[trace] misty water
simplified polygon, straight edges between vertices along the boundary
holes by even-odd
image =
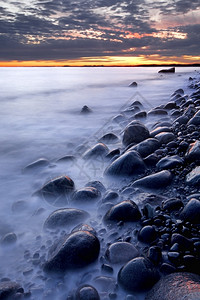
[[[100,137],[108,132],[112,132],[120,136],[122,128],[111,119],[129,106],[134,100],[139,100],[147,111],[154,107],[167,102],[174,91],[179,88],[184,88],[186,94],[190,92],[188,86],[188,78],[195,75],[195,68],[176,68],[176,74],[158,74],[159,68],[150,68],[0,68],[0,140],[0,239],[7,233],[14,232],[17,236],[17,242],[8,246],[0,245],[0,278],[9,278],[14,281],[20,282],[26,291],[31,290],[32,294],[31,299],[66,299],[67,295],[82,283],[92,283],[95,287],[94,278],[102,274],[98,262],[90,267],[73,273],[68,272],[64,278],[46,278],[40,265],[45,260],[49,248],[57,234],[51,235],[43,230],[43,224],[48,215],[56,209],[34,193],[50,179],[65,174],[72,178],[77,189],[82,187],[91,180],[100,180],[108,189],[110,184],[102,175],[106,165],[100,161],[95,165],[85,162],[81,156],[84,151],[95,145]],[[104,235],[104,227],[95,206],[85,208],[92,216],[87,222],[103,235]],[[37,169],[24,170],[25,167],[40,158],[48,159],[51,164]],[[77,158],[76,162],[56,161],[60,158],[67,155],[73,155]],[[92,109],[92,113],[86,115],[80,114],[81,108],[85,105]],[[138,88],[130,88],[129,84],[135,80],[138,84]],[[122,144],[108,145],[109,149],[114,149]],[[104,246],[110,241],[104,237]],[[99,290],[103,298],[104,292]],[[65,232],[69,231],[73,228],[68,228]],[[102,256],[105,249],[101,249]]]

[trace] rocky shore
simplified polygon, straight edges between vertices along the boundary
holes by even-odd
[[[113,124],[120,124],[121,134],[107,131],[92,147],[81,152],[81,159],[87,162],[100,160],[104,162],[104,182],[90,181],[80,189],[76,189],[75,179],[62,175],[49,181],[36,192],[34,196],[56,208],[44,221],[44,232],[48,238],[47,243],[41,241],[41,246],[35,254],[28,248],[23,258],[29,261],[32,254],[32,268],[23,272],[36,272],[45,285],[38,288],[28,283],[10,281],[8,278],[1,278],[0,289],[0,299],[41,299],[80,300],[116,299],[133,300],[139,299],[154,300],[160,299],[167,300],[200,299],[200,130],[200,87],[199,74],[194,78],[189,77],[188,82],[191,93],[187,96],[183,89],[176,90],[166,104],[146,111],[140,101],[135,101],[112,120]],[[38,168],[45,168],[49,165],[48,161],[42,159],[27,166],[23,171],[25,173]],[[3,236],[1,242],[3,246],[15,243],[17,238],[14,232],[10,232]],[[73,162],[76,158],[72,155],[67,157],[59,158],[57,162],[69,160]],[[93,113],[87,106],[87,112]],[[70,278],[74,278],[72,283]]]

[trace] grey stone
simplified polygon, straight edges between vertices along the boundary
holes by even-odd
[[[130,260],[138,256],[139,254],[138,250],[135,248],[133,244],[125,242],[118,242],[111,244],[108,248],[106,252],[106,256],[111,263],[114,264],[121,264],[126,263]]]
[[[144,173],[145,169],[146,169],[143,161],[140,155],[135,151],[127,151],[122,155],[111,163],[106,169],[104,173],[105,175],[120,176],[132,176]]]
[[[127,150],[130,151],[134,150],[136,151],[142,156],[140,157],[145,157],[149,155],[159,148],[160,144],[157,139],[153,138],[149,138],[145,140],[134,146],[133,146]]]
[[[162,132],[171,132],[171,128],[169,127],[157,127],[157,128],[150,132],[150,136],[153,137],[154,137],[158,134]]]
[[[89,149],[83,154],[82,158],[85,159],[96,159],[98,157],[103,157],[103,158],[108,154],[109,150],[107,146],[106,145],[102,143],[99,143],[95,145]]]
[[[109,134],[106,134],[99,139],[100,144],[101,143],[105,143],[110,144],[116,143],[120,140],[119,139],[116,135],[112,133],[107,133]]]
[[[186,184],[190,185],[194,185],[196,186],[200,184],[200,166],[197,166],[196,168],[192,170],[188,175],[187,173],[186,180]]]
[[[3,300],[9,300],[14,299],[15,294],[19,293],[23,294],[24,292],[24,291],[20,284],[19,284],[15,282],[10,281],[0,282],[0,299]]]
[[[174,134],[169,132],[170,133],[166,132],[162,132],[158,134],[154,137],[162,144],[166,144],[174,140],[175,139],[175,135]]]
[[[157,108],[159,109],[153,109],[148,112],[148,116],[156,116],[160,115],[163,116],[164,114],[164,116],[168,115],[168,113],[165,109],[161,109]]]
[[[46,220],[44,224],[44,228],[51,229],[64,228],[67,226],[73,226],[86,220],[89,216],[90,215],[86,212],[82,210],[73,208],[62,208],[64,209],[59,209],[51,213]]]
[[[93,286],[89,285],[86,285],[79,287],[77,291],[76,292],[75,296],[75,300],[100,300],[100,299],[99,295],[97,291]]]
[[[160,279],[154,286],[147,294],[145,298],[145,300],[161,300],[159,299],[166,300],[196,300],[200,299],[200,276],[190,273],[186,273],[182,272],[184,273],[173,273],[166,276]]]
[[[184,221],[189,222],[193,224],[200,224],[200,201],[196,199],[191,199],[186,205],[181,213],[180,217],[184,220]]]
[[[47,159],[43,158],[41,158],[31,163],[24,168],[23,171],[34,170],[48,166],[50,163]]]
[[[131,122],[125,129],[123,137],[123,144],[126,146],[130,145],[132,143],[138,143],[148,138],[149,136],[149,132],[148,130],[143,124],[136,121],[137,122]]]
[[[156,164],[157,168],[162,169],[172,169],[178,166],[184,165],[183,164],[184,160],[177,155],[173,155],[175,156],[167,156],[163,158]]]
[[[56,243],[50,250],[48,259],[44,265],[44,271],[49,272],[64,272],[67,270],[73,270],[78,268],[82,268],[92,263],[98,258],[100,249],[100,244],[98,238],[94,235],[89,232],[85,231],[77,231],[67,236],[63,239]]]
[[[91,204],[98,200],[101,196],[101,194],[99,190],[93,187],[85,187],[81,189],[80,189],[75,192],[74,193],[71,199],[71,202],[74,203],[79,203],[86,204],[90,203]]]
[[[186,158],[190,161],[196,161],[200,160],[200,141],[196,140],[198,141],[193,142],[195,143],[190,144],[189,148],[186,154]]]
[[[172,179],[172,177],[171,172],[167,170],[163,170],[163,171],[149,175],[133,182],[132,186],[135,187],[140,187],[151,190],[155,190],[164,188],[170,184]]]
[[[159,275],[157,270],[153,264],[149,259],[142,257],[137,257],[128,262],[125,266],[122,267],[118,274],[118,281],[121,286],[125,289],[132,292],[142,292],[147,290],[151,288],[159,279]]]

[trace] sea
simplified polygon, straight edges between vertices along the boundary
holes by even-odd
[[[50,213],[56,209],[35,194],[48,180],[64,174],[72,178],[77,189],[81,188],[91,180],[100,180],[107,188],[111,188],[104,177],[103,172],[106,166],[103,161],[95,165],[86,163],[82,158],[83,152],[94,146],[103,135],[110,132],[122,137],[123,129],[112,119],[117,115],[123,112],[133,101],[140,101],[146,111],[168,102],[174,91],[180,88],[184,89],[185,94],[190,94],[189,77],[199,76],[200,67],[176,67],[176,74],[159,74],[160,67],[41,67],[0,68],[0,241],[8,232],[16,233],[17,241],[10,245],[0,245],[0,278],[8,278],[14,281],[20,282],[26,291],[31,291],[32,295],[30,299],[55,299],[62,300],[81,283],[91,283],[94,276],[99,276],[97,266],[93,266],[86,271],[66,275],[65,281],[59,278],[45,278],[41,266],[41,261],[46,259],[47,254],[54,237],[44,232],[43,225],[45,220]],[[48,160],[49,164],[40,168],[25,168],[30,164],[42,158]],[[101,220],[97,220],[98,216],[94,207],[90,210],[93,220],[93,224],[100,224]],[[57,161],[67,155],[76,157],[76,161]],[[85,104],[91,109],[91,113],[82,114],[81,109]],[[111,150],[121,145],[107,145]],[[131,82],[137,82],[137,87],[130,87]],[[102,299],[107,299],[102,291]],[[143,299],[141,295],[136,299]]]

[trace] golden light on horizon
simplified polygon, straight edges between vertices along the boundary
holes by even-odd
[[[185,55],[181,57],[171,57],[161,56],[158,54],[151,55],[141,55],[136,57],[132,56],[107,56],[87,57],[83,57],[78,59],[70,60],[46,60],[20,61],[16,60],[10,61],[0,61],[0,67],[56,67],[69,66],[73,67],[94,66],[103,66],[107,67],[114,66],[132,66],[147,65],[156,64],[160,65],[165,64],[193,64],[195,60],[198,63],[200,60],[200,56],[193,56]],[[134,50],[130,47],[130,51]],[[129,53],[129,50],[124,51]]]

